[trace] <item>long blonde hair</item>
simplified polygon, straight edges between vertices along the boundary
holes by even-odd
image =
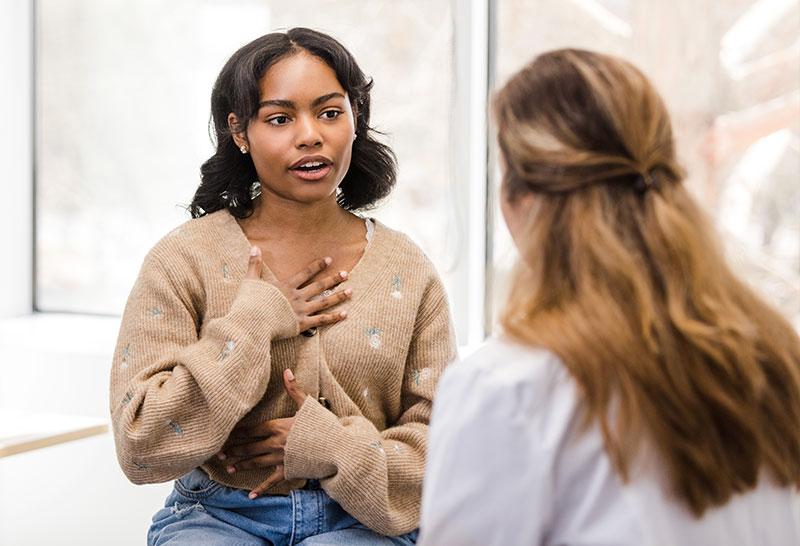
[[[502,193],[510,201],[531,191],[535,196],[525,232],[518,241],[521,257],[500,323],[509,335],[528,344],[544,347],[558,355],[579,386],[587,424],[598,422],[610,459],[626,481],[642,437],[652,444],[666,469],[673,492],[697,516],[756,486],[763,469],[781,486],[800,485],[800,339],[791,325],[735,276],[726,265],[711,226],[684,187],[682,171],[676,160],[669,115],[655,89],[641,72],[622,59],[581,50],[557,50],[539,56],[511,78],[496,95],[493,104],[499,144],[506,166]]]

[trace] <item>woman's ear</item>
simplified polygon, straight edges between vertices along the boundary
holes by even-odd
[[[246,151],[249,147],[245,132],[242,127],[236,115],[233,112],[229,113],[227,120],[228,122],[228,128],[237,147]]]

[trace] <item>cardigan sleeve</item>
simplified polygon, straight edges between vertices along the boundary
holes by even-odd
[[[319,479],[324,490],[348,512],[362,523],[380,533],[392,536],[407,533],[418,527],[422,483],[427,447],[428,426],[435,384],[448,363],[456,357],[455,339],[445,292],[438,278],[434,276],[425,291],[415,321],[414,331],[406,360],[401,396],[401,414],[395,425],[380,431],[363,415],[338,417],[309,396],[296,415],[295,422],[287,439],[284,470],[286,478]]]
[[[270,348],[272,340],[297,335],[297,322],[291,306],[278,289],[263,280],[243,280],[227,314],[203,323],[196,301],[202,297],[202,288],[188,267],[168,266],[152,251],[145,260],[124,312],[110,377],[110,406],[117,456],[125,475],[135,484],[164,482],[178,477],[203,463],[220,449],[234,426],[262,397],[270,377]]]

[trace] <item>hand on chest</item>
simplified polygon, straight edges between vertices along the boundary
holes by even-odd
[[[314,260],[330,256],[333,260],[329,266],[312,277],[309,282],[315,282],[344,271],[348,273],[356,266],[366,249],[367,240],[351,242],[324,243],[284,241],[280,242],[257,243],[261,249],[265,264],[269,269],[279,280],[284,281],[292,277]]]

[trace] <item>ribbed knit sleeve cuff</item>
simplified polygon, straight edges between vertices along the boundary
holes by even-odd
[[[275,339],[280,339],[293,337],[299,334],[299,328],[296,316],[289,302],[282,294],[279,289],[265,281],[253,279],[244,279],[241,283],[238,293],[229,310],[228,317],[235,322],[241,321],[245,324],[258,324],[260,329],[266,326],[271,335],[269,339],[262,341],[269,342]]]
[[[287,438],[285,449],[284,472],[286,479],[302,478],[307,479],[323,479],[333,475],[338,471],[334,462],[337,451],[343,447],[342,436],[345,432],[343,427],[336,415],[326,409],[313,398],[309,396],[295,416],[295,421]]]

